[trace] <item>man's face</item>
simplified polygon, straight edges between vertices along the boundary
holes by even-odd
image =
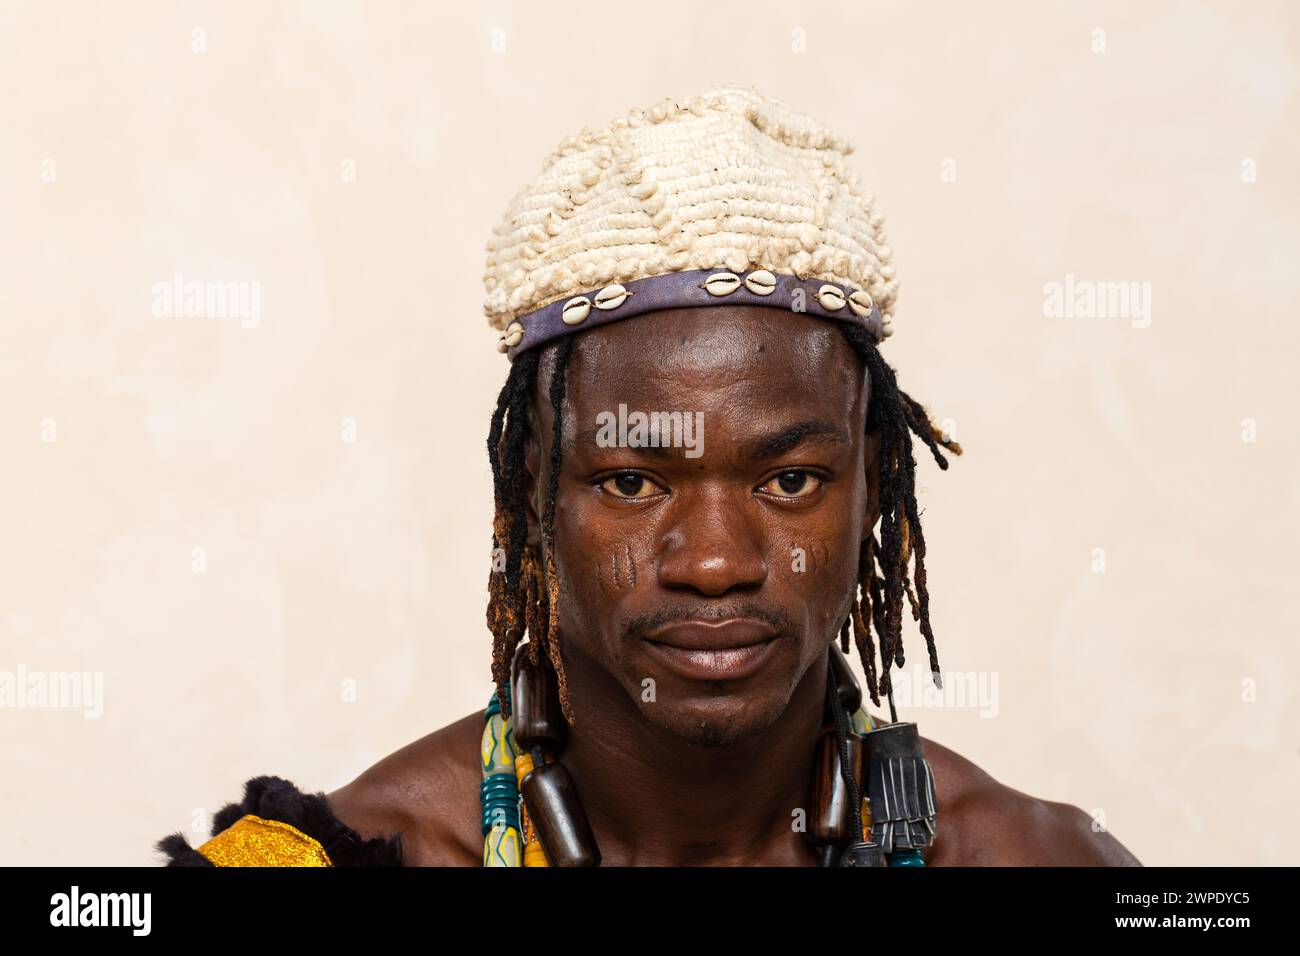
[[[620,686],[649,721],[693,742],[717,745],[762,731],[779,719],[808,667],[821,664],[851,605],[861,542],[876,518],[875,442],[864,435],[867,393],[863,365],[834,322],[762,307],[716,306],[667,310],[577,335],[568,367],[561,466],[555,510],[556,565],[561,584],[559,621],[565,662],[576,656]],[[543,359],[537,396],[541,445],[530,441],[527,464],[533,477],[531,536],[537,541],[535,517],[542,509],[553,419],[548,395],[550,362]],[[677,442],[679,447],[647,447],[652,431],[637,436],[637,413],[680,413],[681,429],[660,431],[661,444]]]

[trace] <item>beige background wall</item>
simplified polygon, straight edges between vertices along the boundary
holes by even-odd
[[[996,717],[972,707],[909,706],[900,713],[1017,789],[1091,810],[1147,864],[1299,862],[1300,704],[1296,691],[1296,399],[1300,23],[1288,3],[729,4],[707,16],[687,2],[648,2],[597,15],[576,4],[250,3],[4,3],[0,24],[0,671],[101,673],[102,716],[67,708],[0,708],[0,863],[152,864],[152,841],[179,828],[202,840],[206,818],[256,773],[280,774],[311,790],[333,790],[392,749],[486,704],[490,689],[484,610],[491,494],[482,440],[506,365],[480,312],[483,247],[496,215],[562,136],[667,95],[690,95],[718,82],[746,82],[813,114],[858,145],[853,161],[887,216],[902,286],[890,356],[907,388],[951,423],[968,453],[945,475],[920,455],[941,665],[997,681]],[[156,317],[153,289],[175,276],[260,284],[259,319]],[[1150,283],[1151,319],[1045,316],[1044,283],[1074,280]]]

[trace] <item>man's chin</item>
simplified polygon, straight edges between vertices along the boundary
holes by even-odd
[[[642,703],[641,711],[649,721],[671,734],[693,744],[709,747],[722,747],[765,733],[779,714],[770,715],[748,703],[723,704],[715,700],[706,706],[665,707],[662,702]]]

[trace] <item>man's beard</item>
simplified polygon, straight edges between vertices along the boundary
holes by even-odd
[[[706,720],[701,722],[698,734],[692,738],[692,742],[708,747],[715,747],[728,745],[736,739],[736,735],[727,733],[721,727],[714,723]]]

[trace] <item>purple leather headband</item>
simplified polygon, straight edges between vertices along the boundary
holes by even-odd
[[[503,334],[498,346],[513,362],[519,354],[565,335],[653,311],[682,307],[736,304],[773,307],[862,326],[879,343],[888,333],[878,309],[864,290],[818,279],[805,279],[761,269],[738,273],[705,269],[662,274],[608,286],[550,303],[519,318]]]

